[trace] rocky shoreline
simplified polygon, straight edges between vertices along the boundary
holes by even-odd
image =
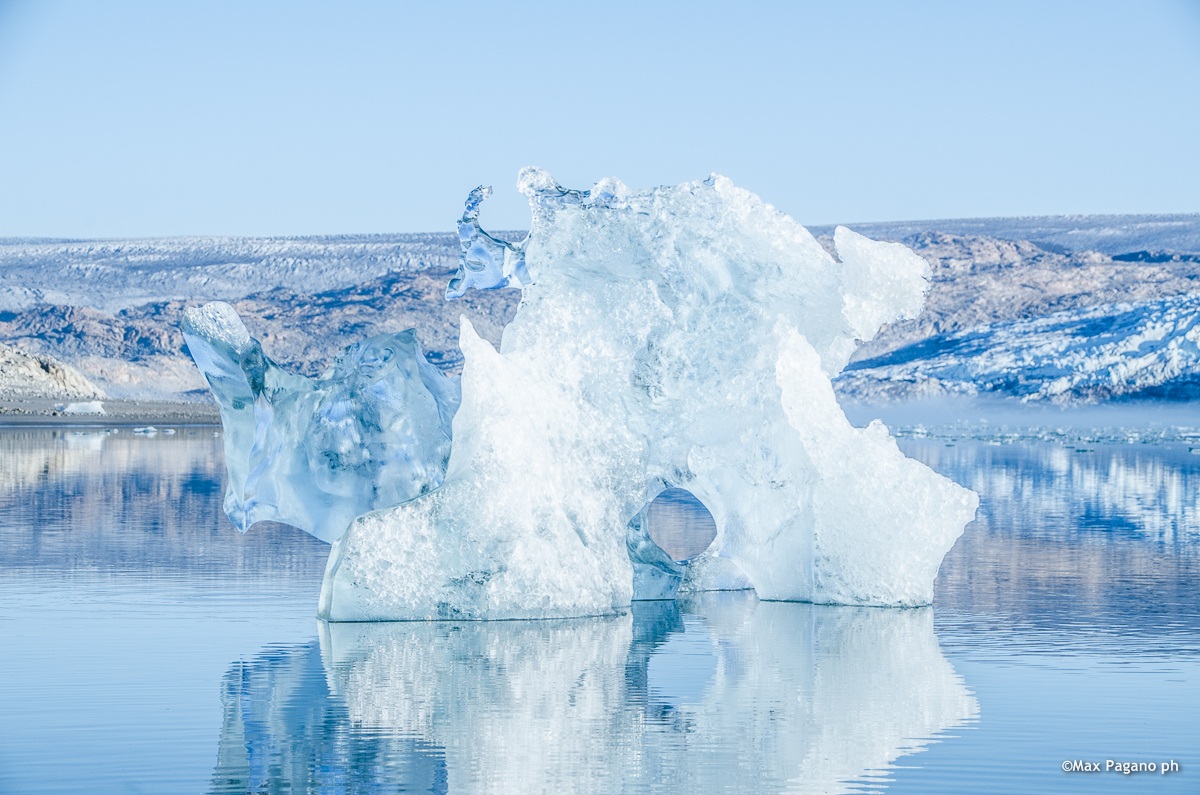
[[[104,413],[72,410],[72,405],[78,408],[81,404],[41,398],[20,399],[0,397],[0,427],[37,425],[105,427],[151,425],[220,425],[220,420],[216,404],[205,402],[110,400],[97,401]]]

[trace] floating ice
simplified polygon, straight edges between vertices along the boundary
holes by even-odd
[[[369,511],[402,503],[440,485],[450,452],[451,420],[459,402],[458,385],[426,361],[412,331],[370,338],[346,349],[326,374],[314,380],[285,372],[268,359],[228,304],[212,303],[186,312],[183,331],[190,352],[209,383],[220,407],[229,484],[224,507],[232,522],[244,531],[257,520],[272,520],[291,524],[327,541],[334,541],[354,518]]]
[[[497,352],[463,318],[459,342],[465,358],[461,390],[426,361],[411,330],[352,345],[319,380],[286,374],[267,358],[228,304],[188,310],[184,337],[220,403],[230,481],[225,510],[242,530],[261,519],[283,520],[334,543],[321,594],[320,615],[332,620],[561,617],[613,613],[636,599],[671,599],[682,586],[691,591],[752,587],[764,599],[912,606],[929,602],[938,565],[978,505],[975,495],[902,455],[882,423],[853,428],[834,398],[830,380],[883,323],[919,313],[929,277],[926,263],[901,245],[874,242],[839,227],[834,260],[804,228],[722,177],[637,193],[610,179],[585,192],[561,188],[544,172],[527,168],[519,182],[534,211],[530,234],[518,245],[487,234],[477,221],[486,188],[471,192],[460,226],[461,268],[446,290],[452,298],[472,288],[520,287],[523,304]],[[707,552],[686,564],[672,559],[650,536],[648,504],[668,487],[686,489],[708,506],[717,532]]]
[[[84,402],[74,402],[63,404],[57,404],[55,408],[62,413],[68,415],[100,415],[102,416],[106,414],[102,401],[86,401]]]
[[[211,309],[193,318],[189,344],[221,400],[232,456],[254,444],[250,460],[231,461],[230,515],[280,519],[335,535],[354,512],[383,508],[359,517],[333,546],[322,590],[320,614],[331,620],[560,617],[612,613],[637,598],[670,598],[687,572],[651,540],[642,510],[665,487],[687,488],[706,505],[717,523],[716,537],[687,580],[691,590],[748,583],[765,599],[885,605],[930,603],[936,568],[975,511],[977,496],[902,455],[882,423],[851,427],[834,396],[830,381],[881,324],[919,313],[928,284],[928,265],[906,248],[836,230],[836,260],[801,226],[723,177],[637,193],[610,179],[587,191],[563,190],[544,172],[527,168],[518,182],[534,210],[531,232],[517,245],[484,233],[477,220],[485,189],[472,192],[460,226],[463,265],[446,292],[453,297],[472,287],[521,287],[523,303],[497,351],[462,320],[462,404],[454,418],[454,445],[442,480],[451,388],[442,382],[417,388],[423,360],[410,336],[403,371],[388,386],[414,394],[396,412],[412,412],[411,433],[402,445],[387,424],[360,421],[371,405],[329,376],[312,386],[278,372],[231,314]],[[285,452],[318,428],[325,434],[314,447],[350,456],[360,442],[376,442],[369,466],[327,468],[339,488],[356,496],[336,504],[311,497],[322,458]],[[421,474],[401,477],[408,488],[381,488],[377,456],[400,455]],[[343,363],[335,374],[352,382],[363,377]],[[289,507],[301,507],[305,525],[290,517]],[[250,493],[272,506],[259,514]],[[201,321],[225,331],[198,331]]]

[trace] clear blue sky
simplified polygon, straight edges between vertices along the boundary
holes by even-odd
[[[724,173],[806,224],[1046,213],[1200,212],[1200,1],[1118,2],[545,2],[77,2],[0,0],[0,236],[112,237],[193,234],[304,234],[450,230],[470,187],[487,182],[498,190],[482,217],[491,228],[524,228],[529,217],[513,185],[521,165],[541,165],[572,187],[612,174],[637,188]]]

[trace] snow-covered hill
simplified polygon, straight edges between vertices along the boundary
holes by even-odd
[[[984,236],[1009,241],[1029,241],[1043,249],[1060,253],[1087,251],[1096,251],[1118,259],[1148,257],[1165,253],[1200,257],[1200,214],[1166,214],[1162,215],[1081,215],[993,218],[846,224],[862,234],[879,239],[898,240],[919,236],[933,230],[956,236]],[[832,234],[832,227],[812,227],[813,234]]]
[[[250,238],[204,237],[138,240],[74,241],[0,240],[0,311],[14,311],[41,304],[89,307],[111,312],[148,303],[175,300],[230,300],[284,286],[303,294],[351,287],[385,274],[398,272],[415,273],[431,268],[444,270],[455,265],[458,244],[450,234],[292,238]]]
[[[274,359],[305,374],[320,373],[342,347],[366,336],[414,327],[431,360],[451,372],[462,362],[457,347],[458,316],[467,314],[480,332],[496,343],[520,296],[516,291],[471,292],[462,300],[446,303],[443,290],[457,266],[458,240],[449,234],[250,239],[213,237],[117,241],[0,240],[0,339],[31,355],[53,356],[114,397],[207,399],[203,382],[184,351],[179,325],[183,307],[216,299],[232,302]],[[1200,289],[1200,215],[1167,216],[1080,216],[952,220],[851,225],[870,237],[905,242],[931,263],[933,281],[924,313],[916,319],[893,325],[863,347],[838,385],[843,394],[870,401],[937,393],[997,394],[1054,401],[1193,397],[1195,342],[1193,308]]]
[[[1200,398],[1195,322],[1200,285],[1200,215],[1172,216],[1074,216],[1014,219],[975,219],[859,226],[862,233],[907,244],[931,262],[933,282],[924,312],[917,319],[897,324],[861,348],[837,387],[842,394],[868,402],[952,394],[1008,396],[1023,400],[1065,403],[1128,400],[1192,400]]]
[[[1135,399],[1200,400],[1200,293],[1155,300],[1061,311],[1042,317],[1003,321],[972,329],[928,337],[880,356],[852,363],[839,382],[842,393],[865,401],[885,397],[999,394],[1030,400],[1064,402],[1093,402]]]
[[[86,242],[0,241],[0,339],[32,354],[52,355],[75,366],[113,397],[155,399],[183,397],[208,400],[204,382],[185,351],[179,324],[184,307],[218,299],[233,303],[272,357],[309,376],[321,372],[342,348],[366,336],[415,328],[432,361],[453,371],[462,359],[457,347],[458,316],[468,314],[482,335],[496,342],[520,297],[515,292],[473,293],[454,303],[444,301],[445,286],[457,267],[457,238],[445,234],[286,239],[203,238]]]

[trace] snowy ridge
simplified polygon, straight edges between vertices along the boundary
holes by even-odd
[[[901,240],[934,230],[958,236],[979,235],[1010,241],[1030,241],[1043,248],[1060,253],[1075,251],[1095,251],[1116,257],[1141,252],[1171,252],[1200,255],[1200,214],[1168,214],[1164,215],[1078,215],[960,219],[848,224],[861,234],[880,239]],[[833,227],[810,227],[815,234],[831,234]]]
[[[851,364],[839,383],[842,394],[859,398],[957,395],[1002,394],[1028,401],[1083,402],[1136,399],[1194,400],[1200,397],[1200,293],[1153,301],[1107,305],[1054,313],[1044,317],[996,323],[960,332],[928,338],[883,355]]]
[[[44,398],[78,400],[88,400],[104,397],[103,392],[75,369],[49,356],[36,356],[27,354],[10,346],[0,344],[0,395],[10,398]]]
[[[0,311],[16,311],[40,304],[90,307],[112,312],[157,301],[182,300],[228,300],[284,286],[300,292],[319,292],[348,287],[395,271],[412,272],[432,267],[453,267],[456,253],[452,236],[443,234],[379,235],[293,238],[190,237],[152,240],[56,241],[0,240]]]
[[[182,299],[142,301],[152,290],[132,284],[133,276],[106,264],[85,280],[71,275],[72,268],[86,269],[88,263],[30,258],[21,267],[34,285],[62,284],[59,300],[0,310],[0,339],[30,354],[49,355],[75,366],[113,397],[136,399],[174,399],[206,395],[205,385],[186,353],[180,327],[185,308],[208,302],[207,296],[224,296],[245,317],[253,335],[266,341],[288,367],[306,375],[317,375],[332,363],[333,354],[358,338],[416,328],[430,361],[453,372],[463,360],[457,345],[458,317],[466,313],[486,339],[497,341],[519,298],[515,293],[473,294],[453,303],[444,300],[445,287],[457,265],[457,242],[448,236],[437,236],[417,262],[421,268],[407,271],[403,260],[391,260],[396,269],[373,275],[371,271],[389,265],[382,260],[359,271],[338,265],[339,248],[329,247],[327,262],[316,251],[311,262],[263,260],[256,278],[240,284],[228,264],[220,266],[222,280],[188,283],[188,263],[166,261],[178,254],[173,241],[161,241],[155,255],[158,282],[153,292],[185,291]],[[3,270],[1,280],[16,281],[15,271]],[[303,278],[290,279],[290,272],[307,268]]]

